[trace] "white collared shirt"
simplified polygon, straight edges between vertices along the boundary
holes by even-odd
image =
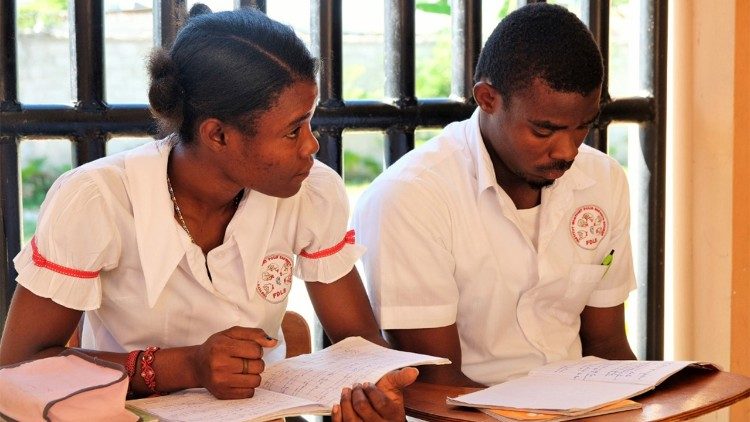
[[[492,164],[479,132],[477,112],[469,120],[448,125],[439,136],[404,156],[378,178],[359,200],[352,220],[360,242],[369,249],[363,260],[368,293],[382,329],[410,329],[444,327],[456,322],[460,339],[463,372],[475,381],[492,385],[527,373],[530,369],[556,360],[581,357],[580,314],[585,306],[608,307],[622,304],[635,285],[629,234],[629,205],[627,179],[617,161],[587,146],[582,146],[572,168],[552,185],[542,191],[537,248],[520,223],[513,200],[497,185]],[[600,262],[613,248],[616,252],[609,272]]]
[[[38,249],[35,257],[31,241],[14,260],[20,284],[39,296],[49,298],[66,307],[87,311],[82,347],[119,352],[141,349],[148,345],[171,347],[201,344],[212,334],[236,325],[261,328],[282,341],[280,327],[292,282],[292,274],[306,281],[332,282],[349,272],[365,248],[347,241],[348,204],[342,181],[336,173],[317,161],[297,194],[289,198],[278,198],[247,190],[225,232],[224,242],[204,256],[175,219],[166,181],[167,162],[171,144],[162,140],[73,169],[59,178],[50,190],[41,208],[33,245]],[[327,250],[321,258],[307,258],[303,255]],[[265,360],[283,357],[283,346]]]

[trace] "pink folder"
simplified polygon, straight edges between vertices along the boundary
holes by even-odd
[[[106,420],[110,422],[135,421],[139,418],[125,409],[125,400],[128,387],[128,378],[122,366],[111,362],[95,358],[73,350],[67,350],[58,356],[25,362],[0,368],[0,416],[21,421],[41,421]]]

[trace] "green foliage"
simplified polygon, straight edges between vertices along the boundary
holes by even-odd
[[[448,97],[451,92],[451,74],[450,70],[451,56],[451,40],[450,30],[447,29],[437,34],[430,55],[416,68],[415,82],[416,92],[420,98],[429,98]]]
[[[18,19],[17,26],[20,31],[26,31],[43,32],[60,25],[65,19],[67,12],[68,4],[68,0],[30,0],[19,7],[17,13]]]
[[[26,210],[35,210],[40,207],[49,189],[55,180],[63,173],[71,168],[69,164],[60,165],[56,167],[48,165],[46,157],[38,157],[30,160],[21,170],[22,189],[23,195],[23,208]]]
[[[416,9],[429,13],[435,13],[439,14],[450,15],[451,9],[450,5],[448,0],[418,0],[415,5]]]
[[[350,64],[343,67],[343,79],[346,81],[352,81],[344,85],[344,98],[349,99],[369,99],[382,97],[383,93],[372,92],[364,88],[365,84],[364,79],[366,76],[367,70],[365,66],[361,64]]]
[[[347,184],[364,184],[369,183],[383,171],[383,164],[372,157],[361,155],[345,149],[343,158],[344,164],[344,176]]]

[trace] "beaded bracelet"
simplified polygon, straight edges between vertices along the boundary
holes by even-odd
[[[149,390],[155,395],[159,395],[156,389],[155,372],[153,369],[152,365],[154,361],[154,353],[161,348],[154,346],[148,346],[143,352],[141,358],[141,370],[140,374]]]
[[[137,359],[142,350],[132,350],[128,355],[125,363],[125,367],[129,382],[132,382],[132,379],[135,374],[136,369]]]

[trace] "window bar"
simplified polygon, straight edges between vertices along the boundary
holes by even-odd
[[[385,64],[386,72],[385,95],[392,99],[394,105],[401,110],[416,107],[417,103],[415,95],[415,0],[385,0]],[[393,125],[386,129],[386,165],[391,165],[402,156],[414,148],[414,125],[405,125]]]
[[[611,99],[608,89],[609,47],[609,0],[590,0],[584,2],[582,14],[600,49],[603,58],[604,66],[604,79],[602,87],[601,100],[602,105],[609,103]],[[598,123],[589,133],[585,142],[589,145],[603,152],[607,152],[607,132],[608,121],[600,119]]]
[[[643,220],[648,222],[647,246],[648,250],[646,300],[640,302],[646,302],[646,359],[663,360],[664,320],[664,246],[666,193],[666,114],[667,64],[668,0],[641,1],[641,44],[646,51],[645,58],[641,65],[641,77],[646,89],[653,93],[655,108],[655,118],[641,126],[642,149],[650,177],[647,184],[648,217]]]
[[[74,60],[73,69],[75,73],[75,90],[77,94],[75,108],[85,112],[102,112],[106,110],[106,106],[104,102],[104,89],[103,34],[103,9],[102,2],[85,0],[74,0],[71,20],[73,39],[71,40]],[[75,144],[75,162],[77,166],[104,156],[106,147],[106,136],[98,130],[94,130],[83,133],[74,133],[72,137]]]
[[[451,96],[466,102],[473,102],[474,73],[481,48],[482,32],[481,21],[481,0],[455,0],[451,6],[452,29],[452,63]]]
[[[321,63],[320,74],[318,111],[316,115],[344,108],[342,93],[342,11],[341,0],[317,0],[311,6],[311,41],[314,56],[318,57]],[[316,122],[315,127],[320,147],[316,157],[343,176],[342,125],[336,125],[334,120],[330,120],[333,125],[321,125]]]
[[[16,272],[12,262],[13,257],[20,251],[21,239],[21,220],[18,157],[18,137],[13,134],[0,134],[0,237],[3,241],[0,245],[0,289],[0,328],[3,327],[9,304],[15,288]],[[15,0],[0,0],[0,111],[20,111],[17,95],[17,85],[15,5]]]
[[[266,4],[266,0],[234,0],[234,8],[237,9],[246,8],[250,7],[255,8],[265,13],[266,13],[267,9]]]
[[[169,48],[173,43],[179,29],[187,18],[187,11],[186,0],[154,0],[153,8],[154,30],[154,45]]]

